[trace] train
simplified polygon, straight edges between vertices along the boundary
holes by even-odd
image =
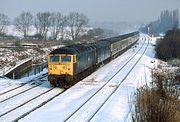
[[[79,44],[74,44],[72,45],[59,48],[52,51],[48,54],[48,80],[52,86],[56,87],[56,86],[64,88],[68,88],[75,84],[80,80],[92,73],[93,71],[97,70],[98,67],[112,60],[121,54],[137,42],[139,38],[139,34],[141,34],[137,31],[130,33],[109,38],[99,40],[93,43]]]

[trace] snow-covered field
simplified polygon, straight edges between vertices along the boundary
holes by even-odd
[[[132,48],[114,60],[100,68],[95,72],[72,87],[57,97],[38,109],[32,112],[19,121],[35,121],[54,122],[58,122],[66,120],[69,116],[73,114],[73,116],[67,120],[70,121],[88,121],[86,120],[95,121],[119,121],[130,121],[130,110],[133,104],[134,92],[137,88],[151,81],[151,69],[155,64],[150,62],[155,61],[154,56],[154,50],[153,41],[146,35],[142,34],[139,41],[137,47]],[[0,92],[10,87],[14,87],[15,85],[19,85],[17,81],[11,81],[7,79],[0,79]],[[9,121],[13,120],[13,113],[15,117],[19,115],[14,112],[3,118],[0,117],[4,121]],[[33,103],[28,106],[28,103],[23,109],[19,109],[19,111],[22,115],[23,111],[27,112],[30,106],[35,106]],[[35,92],[29,91],[31,95],[25,95],[21,94],[24,100],[29,99],[31,96],[36,94],[36,90]],[[14,100],[15,104],[10,103],[4,106],[8,108],[16,106],[22,102],[15,101]],[[102,91],[99,90],[109,79],[110,81]],[[148,39],[150,42],[145,53],[141,58],[141,56],[147,45]],[[128,60],[132,58],[139,49],[138,54],[134,57],[130,63],[126,64]],[[98,91],[101,91],[94,97],[90,99],[90,97]],[[40,90],[47,90],[44,87],[35,88]],[[55,92],[59,93],[56,88],[56,91],[48,94],[55,94]],[[84,105],[81,109],[77,110],[83,103]],[[43,99],[48,98],[48,96],[43,96],[42,95]],[[140,48],[145,41],[144,45],[141,50]],[[116,73],[117,73],[113,78],[111,77]],[[85,103],[88,99],[89,99],[89,102]],[[113,95],[109,96],[110,92]],[[118,73],[117,72],[121,69],[122,70]],[[108,101],[103,102],[106,99]],[[99,106],[103,103],[105,103],[101,106]],[[125,64],[126,66],[122,68]],[[37,99],[37,104],[39,103]],[[74,114],[72,113],[78,111]]]

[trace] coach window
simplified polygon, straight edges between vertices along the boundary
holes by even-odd
[[[71,56],[61,56],[61,62],[71,62]]]
[[[59,62],[59,56],[50,56],[50,62]]]

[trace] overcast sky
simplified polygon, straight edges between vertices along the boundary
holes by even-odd
[[[144,21],[148,22],[157,19],[160,14],[161,11],[166,9],[170,10],[177,9],[180,11],[180,0],[0,0],[0,13],[3,13],[7,15],[11,18],[13,18],[17,16],[23,11],[29,11],[33,13],[48,11],[52,12],[54,11],[58,11],[62,13],[66,14],[72,11],[74,11],[86,14],[90,19],[92,21],[133,21],[131,22],[138,21]]]

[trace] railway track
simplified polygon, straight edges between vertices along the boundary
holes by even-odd
[[[23,88],[22,87],[18,89],[18,91],[16,88],[17,91],[12,90],[14,91],[10,91],[0,96],[0,101],[1,99],[0,104],[8,100],[21,94],[28,91],[41,85],[43,83],[38,83],[35,85],[31,85],[29,86],[28,84],[27,88]],[[22,88],[22,91],[21,89]]]
[[[1,93],[0,98],[1,101],[0,102],[1,109],[0,110],[0,121],[16,121],[19,119],[20,119],[33,111],[39,108],[56,97],[61,94],[64,90],[62,89],[57,88],[57,89],[49,87],[49,83],[48,82],[44,82],[43,78],[47,77],[47,74],[46,74],[41,77],[38,77],[20,86],[10,90],[3,93]],[[33,85],[28,85],[31,84]],[[38,82],[35,82],[36,81]]]
[[[140,51],[140,48],[143,48],[142,43],[147,39],[141,37],[140,40],[139,40],[141,44],[137,46],[136,47],[135,49],[131,49],[127,56],[122,58],[122,61],[121,58],[120,58],[114,62],[118,61],[118,63],[114,65],[113,60],[110,66],[115,67],[111,70],[103,72],[103,68],[94,73],[88,79],[88,77],[83,81],[82,81],[76,85],[71,89],[68,90],[63,94],[56,99],[55,99],[50,103],[45,106],[41,107],[40,109],[36,109],[36,111],[29,113],[31,114],[24,115],[26,116],[18,121],[27,121],[32,119],[33,121],[37,121],[41,120],[45,121],[48,119],[56,120],[53,118],[59,118],[58,121],[81,121],[81,120],[78,119],[81,118],[84,114],[86,119],[87,112],[88,113],[90,113],[93,117],[93,113],[95,113],[93,109],[95,109],[96,111],[97,106],[95,105],[101,105],[98,103],[100,103],[98,99],[105,95],[109,96],[110,95],[106,92],[112,93],[114,89],[118,85],[114,83],[109,83],[104,87],[111,89],[104,93],[103,92],[107,90],[103,88],[100,90],[98,89],[107,82],[110,78],[113,79],[112,76],[114,74],[129,61],[130,58],[134,56],[135,55],[133,54],[138,53],[139,50],[142,54],[144,49]],[[46,115],[50,114],[48,113],[54,111],[52,110],[57,110],[57,112],[61,112],[59,114],[55,113],[51,116],[47,116],[43,117],[45,115]],[[100,91],[91,99],[90,97],[97,91]],[[70,95],[74,88],[76,91],[74,95],[73,92],[71,97]],[[55,107],[57,103],[61,103],[64,105],[60,106],[62,105]],[[84,106],[80,107],[83,103],[85,107],[88,107],[83,110]],[[107,68],[108,70],[109,65],[108,66],[104,66],[106,70]],[[131,64],[128,63],[127,65],[133,65],[131,60]],[[119,65],[121,66],[116,69],[115,71],[115,68]],[[95,97],[95,96],[100,95],[100,97],[99,98]],[[90,118],[91,117],[87,117],[87,122]],[[127,70],[127,68],[123,68],[122,70]],[[97,103],[92,102],[92,101],[96,101]],[[136,56],[136,57],[138,61],[138,56]],[[75,119],[74,118],[73,120],[74,116],[76,116]],[[85,102],[87,103],[85,105],[84,102]],[[69,107],[67,109],[66,105],[67,106]],[[79,116],[77,118],[76,114],[77,115]],[[87,102],[88,100],[89,98],[89,102]],[[82,121],[86,121],[85,119]],[[79,110],[76,109],[80,108]],[[101,74],[98,73],[103,73]],[[109,75],[107,74],[110,73]],[[72,113],[75,112],[74,114]],[[76,113],[81,113],[79,114]],[[69,116],[72,115],[71,117]]]
[[[52,100],[61,94],[64,90],[60,90],[60,91],[54,89],[50,89],[40,94],[39,95],[32,98],[27,101],[12,108],[5,112],[1,113],[0,114],[0,121],[17,121],[21,119],[29,114],[34,111],[41,107],[45,104]],[[96,95],[100,94],[98,93],[103,93],[103,89],[106,87],[108,87],[113,90],[110,93],[112,94],[105,94],[107,93],[103,94],[108,96],[107,97],[105,101],[104,100],[100,107],[99,105],[98,107],[99,108],[95,110],[91,116],[92,117],[87,118],[87,121],[90,121],[94,116],[109,99],[112,95],[118,88],[121,84],[126,78],[136,65],[143,55],[144,54],[141,55],[141,56],[134,65],[126,76],[124,77],[123,78],[119,84],[116,84],[112,83],[112,80],[125,68],[129,63],[141,50],[145,44],[146,40],[147,42],[148,40],[144,38],[144,42],[143,44],[138,50],[124,65],[124,66],[119,69],[117,73],[110,78],[100,89],[81,106],[75,111],[67,118],[66,117],[65,121],[73,121],[73,117],[79,112],[80,112],[83,107],[84,106],[88,104],[92,99],[96,99]],[[0,104],[1,103],[5,102],[17,96],[23,94],[21,93],[9,99],[8,99],[1,102],[0,100]],[[25,92],[27,92],[33,89],[34,88],[28,88],[30,89]],[[47,98],[45,97],[50,96]],[[145,49],[144,52],[141,53],[144,53],[145,51]],[[37,83],[36,85],[38,85]],[[43,101],[42,99],[43,97]],[[34,107],[31,107],[32,106]]]
[[[18,106],[11,109],[5,112],[0,114],[0,118],[1,117],[14,110],[20,107],[33,100],[39,97],[44,94],[45,94],[53,89],[53,88],[50,89],[38,95],[23,103],[19,105]]]
[[[93,116],[91,116],[91,118],[87,121],[91,121],[91,120],[97,113],[104,105],[110,98],[117,90],[120,86],[121,84],[128,76],[132,71],[137,64],[145,53],[149,44],[149,40],[148,39],[148,43],[145,49],[140,57],[133,66],[130,70],[122,80],[115,88],[114,90],[103,103],[102,105],[101,103],[101,105],[95,112]]]
[[[65,91],[63,89],[62,91],[49,98],[41,103],[37,105],[37,106],[23,114],[17,118],[12,121],[17,121],[21,119],[29,114],[37,109],[41,107],[52,100],[57,97],[61,94],[63,94],[61,93]],[[36,101],[35,102],[36,104]]]
[[[121,84],[127,77],[128,76],[139,61],[146,51],[147,48],[149,44],[149,41],[146,37],[144,41],[144,42],[140,49],[128,60],[126,64],[115,73],[107,82],[88,99],[77,109],[67,118],[66,117],[65,121],[72,121],[76,118],[77,121],[83,121],[81,119],[81,117],[86,119],[84,120],[86,121],[90,121],[96,114],[104,104],[108,101],[110,97],[114,94]],[[113,79],[127,66],[130,62],[133,64],[131,68],[128,72],[118,84],[112,84]],[[131,62],[134,57],[139,53],[144,46],[146,41],[147,41],[147,44],[145,48],[142,52],[142,55],[138,57],[138,58],[135,63]],[[96,105],[93,106],[93,108],[84,107],[85,106],[92,106],[93,101],[96,101],[98,103],[98,106]],[[102,101],[97,99],[100,98],[101,98],[102,95],[106,95],[107,96],[105,100]],[[83,115],[78,119],[78,120],[77,119],[79,115]],[[89,117],[88,117],[90,113],[91,114],[93,114]],[[88,108],[88,111],[87,109],[83,109],[83,106],[84,108]],[[99,103],[100,103],[102,104],[99,105]],[[109,90],[106,89],[109,88]],[[87,113],[88,115],[86,115]]]
[[[46,90],[39,94],[34,96],[29,99],[22,102],[23,103],[18,103],[18,104],[14,106],[14,105],[9,107],[9,109],[7,106],[7,110],[6,108],[2,113],[2,109],[0,112],[0,121],[17,121],[30,113],[35,110],[39,108],[53,99],[62,93],[64,90],[57,88],[58,89],[52,88],[50,88]]]
[[[0,103],[13,97],[23,93],[24,92],[25,92],[38,86],[42,84],[41,79],[45,78],[46,76],[47,78],[47,73],[42,76],[40,77],[37,77],[33,79],[28,82],[22,84],[9,90],[5,91],[1,93],[0,92],[0,96],[1,100]],[[19,91],[21,92],[16,92],[18,93],[13,95],[13,93],[17,93],[14,91],[21,89],[23,89]],[[33,82],[35,81],[41,81],[39,82]],[[25,87],[26,87],[27,84],[27,88],[22,88]],[[10,96],[8,96],[9,93]],[[28,85],[31,84],[33,85]]]

